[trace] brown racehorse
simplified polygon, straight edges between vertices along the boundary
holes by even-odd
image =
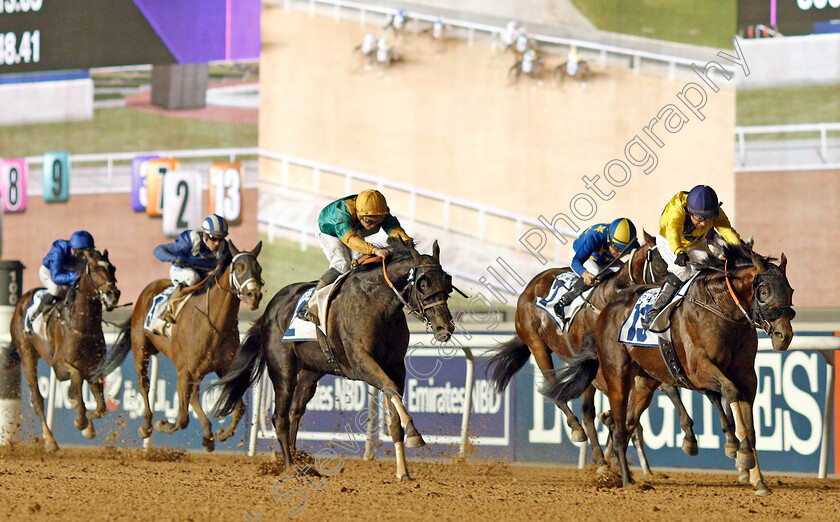
[[[87,380],[97,406],[91,417],[100,418],[106,413],[102,379],[95,375],[94,371],[101,361],[106,351],[102,327],[102,309],[103,303],[109,310],[118,304],[120,293],[116,286],[115,267],[109,262],[107,249],[103,254],[91,249],[81,251],[74,269],[79,276],[72,290],[67,293],[63,302],[56,304],[47,318],[48,343],[36,335],[25,334],[23,330],[24,315],[37,289],[31,290],[22,296],[15,308],[11,322],[11,337],[23,364],[26,379],[29,383],[32,404],[42,423],[44,443],[47,451],[56,451],[58,447],[46,422],[43,399],[38,386],[37,365],[39,358],[43,357],[54,370],[57,378],[62,381],[70,379],[69,398],[77,413],[74,425],[88,438],[96,437],[94,427],[88,416],[82,393],[82,382]]]
[[[555,68],[554,75],[558,83],[562,85],[565,81],[566,76],[577,79],[584,83],[586,83],[592,74],[588,62],[582,60],[578,62],[578,69],[575,75],[570,76],[567,72],[567,62],[563,62]]]
[[[723,270],[709,264],[687,291],[686,297],[671,315],[671,335],[674,346],[693,389],[720,394],[730,402],[740,440],[735,464],[742,471],[741,480],[750,480],[759,496],[769,494],[770,490],[763,481],[756,457],[753,410],[757,381],[754,365],[757,349],[756,327],[764,328],[775,350],[786,350],[793,337],[791,321],[795,314],[792,305],[792,291],[785,274],[787,260],[783,253],[778,266],[742,245],[728,245],[719,236],[714,239],[727,261]],[[596,321],[593,335],[589,335],[579,355],[559,372],[553,384],[546,387],[543,393],[557,401],[570,400],[584,392],[600,370],[606,382],[611,407],[613,440],[622,471],[622,480],[624,487],[631,481],[625,453],[629,436],[638,425],[640,416],[650,403],[653,392],[661,383],[678,384],[669,372],[658,349],[617,343],[619,329],[640,295],[650,287],[633,287],[616,295]]]
[[[287,469],[293,467],[292,457],[300,421],[306,406],[315,393],[318,380],[326,374],[341,375],[348,379],[365,381],[385,394],[391,417],[389,431],[395,445],[397,465],[396,478],[411,481],[406,465],[403,440],[407,448],[426,445],[402,402],[406,373],[404,361],[409,342],[409,332],[404,309],[417,316],[433,329],[436,341],[446,343],[455,327],[446,301],[452,290],[451,278],[440,266],[438,244],[434,243],[432,256],[419,254],[411,243],[392,237],[387,240],[390,251],[386,267],[379,263],[351,270],[331,301],[327,320],[327,337],[319,331],[317,341],[286,342],[282,340],[299,297],[315,283],[296,283],[283,288],[274,296],[263,314],[250,329],[227,376],[214,385],[224,386],[213,411],[214,415],[227,415],[267,366],[275,395],[274,413],[272,419]]]
[[[106,376],[120,365],[129,351],[133,349],[139,385],[144,401],[144,424],[137,430],[142,439],[151,436],[153,413],[148,399],[150,382],[147,373],[150,356],[161,352],[172,360],[178,375],[177,386],[179,410],[175,424],[164,420],[156,422],[155,428],[162,432],[169,433],[186,428],[189,422],[189,405],[193,408],[201,423],[204,434],[202,445],[207,452],[216,449],[212,427],[200,404],[198,390],[203,377],[212,372],[224,376],[233,359],[239,345],[238,313],[241,300],[246,302],[251,310],[258,308],[262,295],[261,267],[257,260],[261,247],[261,242],[251,251],[240,251],[229,241],[230,255],[220,259],[216,270],[203,282],[184,306],[170,332],[170,338],[145,332],[143,325],[153,298],[172,284],[168,279],[158,280],[148,285],[139,296],[131,317],[122,327],[120,336],[99,371]],[[225,430],[218,430],[215,435],[220,442],[231,437],[245,410],[245,405],[241,401],[233,411],[234,417]]]

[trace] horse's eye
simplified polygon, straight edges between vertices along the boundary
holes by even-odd
[[[767,288],[766,286],[761,286],[759,289],[759,301],[763,301],[767,300],[770,296],[770,292]]]
[[[427,281],[424,279],[422,279],[419,283],[420,289],[424,291],[427,289],[428,285]]]

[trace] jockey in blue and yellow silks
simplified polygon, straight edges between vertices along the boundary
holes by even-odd
[[[655,303],[649,310],[641,325],[649,329],[653,320],[670,301],[685,281],[697,272],[696,268],[689,264],[690,260],[699,261],[708,251],[706,235],[711,228],[715,228],[729,244],[740,244],[740,237],[731,225],[729,219],[720,207],[721,205],[715,192],[710,186],[698,185],[688,192],[682,191],[677,193],[666,206],[661,215],[659,232],[656,238],[657,249],[668,266],[669,276],[663,285]]]
[[[636,229],[632,222],[626,218],[619,218],[608,224],[597,224],[589,227],[574,241],[569,257],[571,269],[580,277],[569,291],[561,297],[555,305],[555,311],[559,317],[563,318],[563,308],[569,304],[582,293],[600,282],[596,277],[603,269],[618,257],[627,246],[637,244]],[[618,270],[621,266],[616,262],[611,269]]]

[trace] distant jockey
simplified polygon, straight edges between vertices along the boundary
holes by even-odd
[[[173,263],[170,269],[170,278],[175,288],[168,302],[162,318],[167,322],[174,323],[174,315],[175,305],[185,297],[183,289],[197,284],[209,275],[218,265],[218,260],[229,252],[228,242],[224,239],[228,236],[228,223],[226,219],[213,213],[204,219],[201,230],[184,230],[175,241],[157,246],[153,253],[160,261]]]
[[[657,249],[668,266],[669,276],[665,282],[654,304],[649,310],[642,324],[646,328],[650,328],[651,323],[656,316],[670,301],[685,281],[698,271],[688,261],[699,261],[709,252],[705,234],[714,227],[729,244],[740,244],[740,236],[732,227],[728,218],[721,208],[717,195],[711,187],[703,185],[697,185],[689,192],[679,191],[666,206],[661,216],[659,232],[656,238]]]
[[[404,241],[412,241],[403,229],[395,216],[391,215],[384,196],[379,191],[368,189],[358,194],[345,197],[328,204],[320,213],[318,223],[320,232],[317,236],[320,245],[331,267],[320,279],[315,288],[317,290],[335,281],[339,275],[350,270],[352,262],[367,254],[382,257],[387,256],[388,251],[368,243],[364,238],[376,233],[382,228],[389,236],[398,237]],[[308,306],[304,306],[298,315],[311,321],[307,315]]]
[[[433,24],[432,29],[432,37],[436,39],[440,39],[442,38],[447,27],[447,25],[444,20],[444,17],[440,14]]]
[[[555,313],[563,319],[563,308],[567,306],[577,297],[590,288],[601,282],[596,277],[610,264],[609,270],[616,271],[622,267],[618,262],[614,262],[624,251],[638,245],[635,226],[628,218],[619,218],[608,224],[597,224],[588,228],[574,241],[569,257],[571,269],[580,277],[569,291],[561,297],[555,305]]]
[[[377,62],[382,63],[388,63],[389,59],[389,46],[387,38],[383,36],[379,38],[376,44],[376,58]]]
[[[531,41],[527,34],[524,30],[516,37],[515,44],[515,48],[518,53],[523,54],[529,50]]]
[[[77,262],[77,258],[83,249],[95,249],[94,240],[89,232],[81,230],[73,233],[69,241],[60,239],[53,242],[39,269],[39,277],[47,292],[44,296],[38,308],[33,314],[33,319],[39,315],[49,312],[59,297],[63,297],[71,287],[78,279],[79,275],[74,269]]]
[[[514,44],[517,34],[519,28],[519,24],[518,20],[511,20],[507,23],[503,32],[501,33],[500,37],[506,48]]]
[[[360,51],[365,56],[370,56],[376,48],[376,41],[377,39],[375,33],[370,32],[365,35],[363,40],[361,44],[355,48]]]
[[[567,54],[566,73],[570,76],[575,76],[578,70],[578,66],[580,61],[580,57],[577,50],[576,46],[572,46],[569,51],[568,56]]]
[[[399,9],[389,20],[389,22],[382,28],[385,29],[392,28],[395,34],[399,33],[405,26],[409,19],[409,18],[405,9]]]

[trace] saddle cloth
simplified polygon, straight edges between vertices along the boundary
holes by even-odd
[[[45,341],[47,340],[46,329],[46,321],[43,314],[33,318],[34,313],[38,308],[40,304],[47,292],[47,289],[40,289],[33,294],[32,303],[26,310],[24,317],[24,333],[31,335],[36,335]]]
[[[168,338],[171,334],[171,324],[165,321],[162,317],[171,296],[175,289],[175,286],[170,286],[152,298],[151,304],[144,321],[143,327],[146,332],[157,335],[162,335]],[[192,297],[194,293],[189,293],[182,299],[177,304],[173,314],[176,319],[185,305]]]
[[[697,273],[685,283],[653,321],[650,330],[645,329],[641,324],[647,313],[654,303],[659,293],[659,288],[651,289],[640,295],[621,327],[618,341],[623,344],[627,344],[639,346],[658,347],[660,338],[670,343],[671,339],[670,328],[670,316],[672,311],[681,303],[689,288],[696,278]]]
[[[564,317],[570,318],[565,321],[557,316],[554,311],[554,305],[558,302],[562,295],[566,294],[572,287],[579,277],[574,272],[570,271],[557,275],[550,288],[546,297],[536,297],[534,301],[534,305],[548,314],[561,330],[565,332],[574,317],[582,307],[594,288],[591,288],[580,295],[571,304],[564,308]]]
[[[316,328],[326,333],[323,326],[326,322],[329,301],[333,291],[346,277],[350,272],[339,275],[336,281],[314,292],[314,287],[308,289],[299,297],[292,314],[291,320],[283,336],[283,341],[317,341],[317,333]],[[298,312],[307,300],[310,313],[318,317],[320,324],[317,325],[309,321],[297,317]]]

